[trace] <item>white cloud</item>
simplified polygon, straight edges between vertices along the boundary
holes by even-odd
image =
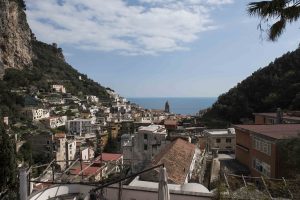
[[[81,49],[104,51],[117,51],[123,54],[137,55],[140,54],[156,54],[162,52],[167,52],[186,49],[187,44],[196,40],[201,32],[207,31],[216,28],[210,16],[210,12],[217,5],[232,3],[232,0],[138,0],[136,4],[131,4],[131,0],[90,0],[86,1],[80,0],[44,0],[40,1],[32,0],[26,0],[28,20],[35,34],[42,40],[50,43],[55,42],[62,44],[68,44]]]

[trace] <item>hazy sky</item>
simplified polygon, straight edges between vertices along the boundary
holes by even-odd
[[[260,40],[260,33],[257,29],[259,19],[247,16],[246,5],[251,1],[239,0],[40,0],[26,0],[29,24],[39,40],[49,43],[55,42],[62,47],[68,62],[75,68],[105,86],[114,89],[123,96],[132,97],[211,97],[220,95],[261,67],[265,66],[276,58],[287,52],[296,49],[299,43],[299,27],[295,25],[289,27],[277,43]]]

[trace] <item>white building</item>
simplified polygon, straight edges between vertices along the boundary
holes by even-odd
[[[88,147],[87,147],[81,150],[81,159],[84,161],[88,161],[92,159],[93,159],[95,154],[94,155],[94,150],[92,148]]]
[[[99,129],[99,126],[95,124],[93,119],[75,119],[73,120],[68,120],[66,124],[66,129],[67,129],[69,134],[73,135],[77,135],[81,136],[84,134],[96,133],[94,132]]]
[[[206,139],[206,146],[208,151],[228,152],[229,151],[230,152],[235,151],[236,139],[235,129],[233,128],[230,128],[226,129],[208,129],[203,131],[204,134]]]
[[[44,120],[47,127],[53,129],[61,126],[65,126],[67,120],[67,116],[59,116],[55,117],[51,117],[45,120]]]
[[[25,108],[27,109],[23,110],[23,115],[27,118],[31,120],[36,121],[48,118],[50,117],[50,111],[47,109],[30,108]]]
[[[124,162],[131,164],[133,170],[135,171],[139,170],[151,162],[152,157],[156,155],[167,143],[166,139],[167,133],[165,127],[160,125],[150,125],[145,127],[140,127],[137,134],[128,138],[123,138],[123,146],[122,146],[124,158]]]
[[[56,91],[56,92],[65,93],[66,93],[66,90],[64,86],[62,85],[52,85],[52,89]]]
[[[91,95],[87,95],[86,98],[87,101],[91,103],[98,103],[99,102],[99,98],[95,96]]]
[[[76,155],[76,140],[74,139],[70,139],[66,141],[66,160],[74,160]],[[70,165],[73,161],[69,161],[68,165],[69,164]]]

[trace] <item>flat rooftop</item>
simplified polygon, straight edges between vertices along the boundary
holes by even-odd
[[[203,131],[211,135],[226,135],[230,133],[231,134],[235,134],[235,130],[234,128],[231,128],[227,129],[207,129]]]
[[[160,125],[150,125],[148,126],[143,126],[139,128],[139,131],[144,131],[156,133],[159,132],[163,132],[165,131],[165,127]]]
[[[273,125],[234,125],[235,128],[242,131],[246,131],[251,133],[263,135],[274,139],[284,139],[294,137],[300,137],[300,124],[277,124]]]

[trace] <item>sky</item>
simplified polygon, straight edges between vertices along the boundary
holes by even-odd
[[[246,11],[246,6],[251,1],[241,0],[44,0],[40,1],[32,0],[25,0],[27,7],[27,17],[31,28],[39,40],[48,43],[56,43],[62,48],[67,61],[73,67],[106,87],[110,87],[123,96],[128,97],[216,97],[228,90],[260,68],[266,66],[276,58],[289,51],[295,50],[299,44],[299,27],[295,24],[287,26],[286,30],[277,42],[266,41],[266,36],[257,29],[259,18],[249,16]]]

